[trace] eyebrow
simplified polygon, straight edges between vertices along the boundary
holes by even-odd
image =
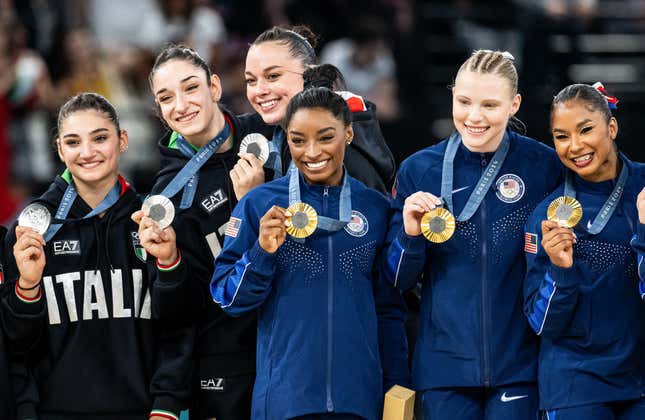
[[[282,68],[284,66],[277,65],[272,66],[268,67],[261,72],[264,73],[269,72],[273,70]],[[244,72],[246,73],[244,74],[253,75],[251,72],[247,71]]]
[[[199,76],[195,75],[191,75],[179,81],[181,82],[179,83],[183,83],[193,78],[197,78]],[[155,92],[155,96],[156,95],[168,90],[166,88],[162,88]]]
[[[106,132],[110,131],[106,128],[98,128],[94,130],[93,130],[89,133],[90,135],[95,134],[101,132]],[[79,135],[74,133],[69,133],[71,134],[66,134],[62,137],[64,138],[75,137],[80,137]]]
[[[591,122],[593,122],[594,121],[588,118],[576,124],[576,128],[579,128]],[[566,130],[555,128],[554,129],[553,127],[552,132],[560,132],[565,133],[568,131]]]
[[[335,132],[335,128],[330,126],[331,127],[325,127],[317,131],[317,134],[321,134],[327,131],[331,131],[330,130]],[[288,131],[292,134],[297,135],[303,135],[303,133],[293,130]]]

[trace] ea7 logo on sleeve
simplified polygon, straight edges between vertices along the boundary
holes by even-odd
[[[204,379],[200,380],[200,386],[202,390],[215,391],[220,391],[218,392],[224,391],[225,387],[225,382],[224,378],[212,378],[208,379]]]
[[[79,240],[61,240],[59,241],[55,241],[53,244],[54,255],[81,255],[80,242]]]
[[[216,209],[223,204],[227,202],[228,198],[223,192],[222,189],[217,189],[219,190],[213,192],[207,197],[200,202],[201,206],[210,214]]]

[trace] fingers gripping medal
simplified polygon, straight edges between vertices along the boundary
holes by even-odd
[[[251,153],[257,157],[263,164],[267,161],[270,153],[268,141],[266,137],[259,133],[251,133],[244,137],[241,143],[240,148],[240,153]]]
[[[424,214],[420,222],[421,230],[426,239],[434,243],[442,243],[451,238],[455,231],[456,225],[455,219],[450,211],[440,206],[438,206]]]
[[[561,196],[552,201],[549,205],[547,211],[547,216],[548,220],[556,221],[564,226],[571,228],[575,227],[582,218],[583,212],[580,202],[574,198],[567,196]]]
[[[30,227],[36,230],[39,234],[43,235],[49,227],[51,222],[51,215],[48,209],[44,206],[37,203],[33,203],[26,207],[20,214],[18,220],[18,225],[21,226]]]
[[[301,202],[290,205],[287,210],[291,213],[291,216],[287,218],[287,223],[286,232],[290,235],[296,238],[304,238],[310,236],[316,229],[318,222],[318,216],[316,210],[309,205]]]
[[[155,223],[160,229],[164,229],[170,225],[174,219],[175,211],[173,203],[166,197],[162,195],[154,195],[147,197],[142,206],[142,209]]]

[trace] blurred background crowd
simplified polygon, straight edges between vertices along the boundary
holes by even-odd
[[[62,168],[52,145],[57,108],[70,96],[82,91],[95,91],[107,97],[116,107],[122,119],[120,125],[130,133],[130,148],[120,162],[126,176],[140,192],[147,192],[159,162],[155,144],[164,129],[156,114],[147,79],[156,51],[169,42],[183,42],[195,47],[222,79],[224,94],[222,104],[237,113],[251,112],[245,96],[244,63],[248,45],[258,34],[272,25],[307,24],[321,36],[319,51],[322,62],[329,62],[339,67],[345,76],[348,89],[376,103],[384,135],[399,162],[413,152],[436,142],[452,131],[450,85],[458,67],[474,48],[505,49],[514,55],[520,74],[520,92],[524,97],[519,116],[527,125],[529,134],[550,144],[548,124],[550,101],[559,89],[570,83],[603,81],[611,94],[619,97],[620,146],[633,160],[645,161],[644,137],[638,128],[639,115],[645,108],[645,0],[200,0],[0,0],[0,192],[0,223],[7,225],[26,200],[42,192]]]

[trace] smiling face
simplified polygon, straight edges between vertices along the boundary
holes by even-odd
[[[509,118],[515,114],[519,108],[521,100],[520,95],[514,93],[508,80],[495,74],[483,74],[467,70],[463,70],[458,73],[452,92],[453,99],[452,108],[453,122],[462,139],[463,143],[470,151],[483,153],[495,151],[501,142],[508,123]]]
[[[216,75],[212,75],[209,82],[203,69],[186,60],[172,59],[160,65],[153,74],[151,83],[156,102],[159,106],[162,117],[170,129],[179,133],[192,144],[203,145],[217,134],[224,118],[216,105],[221,95],[221,87],[219,79]]]
[[[618,157],[614,142],[619,128],[616,119],[612,117],[608,120],[599,110],[593,110],[582,101],[574,99],[569,101],[557,104],[553,107],[551,123],[553,139],[556,151],[563,164],[587,181],[598,182],[616,178]]]
[[[74,112],[66,116],[60,123],[60,131],[56,143],[59,156],[71,173],[75,184],[92,188],[104,185],[113,185],[118,175],[118,164],[120,152],[124,151],[128,145],[128,137],[125,131],[118,133],[116,126],[106,113],[91,109]]]
[[[305,69],[300,59],[292,56],[287,45],[274,41],[270,41],[251,46],[247,54],[245,73],[247,92],[247,99],[255,111],[259,113],[265,123],[273,125],[280,124],[284,119],[289,101],[294,95],[303,90],[303,73]]]
[[[335,118],[331,112],[323,108],[301,108],[295,112],[291,118],[287,131],[288,143],[293,162],[310,184],[331,185],[340,185],[343,175],[343,162],[346,144],[353,139],[353,131],[351,125],[346,126],[342,120]]]

